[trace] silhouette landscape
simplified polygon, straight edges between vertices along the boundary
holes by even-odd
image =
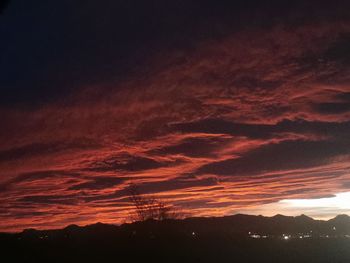
[[[234,216],[205,218],[169,219],[159,221],[151,219],[141,222],[136,222],[119,226],[100,223],[84,226],[70,225],[62,229],[46,230],[27,229],[19,233],[0,233],[0,244],[4,255],[19,262],[25,261],[36,262],[137,262],[141,261],[162,262],[223,262],[348,262],[350,258],[350,217],[346,215],[340,215],[327,221],[315,220],[304,215],[294,217],[279,215],[269,217],[238,214]]]
[[[350,263],[350,0],[58,0],[0,0],[0,262],[108,263],[113,262],[191,262]]]

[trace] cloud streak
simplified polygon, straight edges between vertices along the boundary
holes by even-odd
[[[146,47],[157,47],[152,57],[138,55],[144,63],[136,64],[133,59],[126,59],[136,68],[122,78],[100,73],[108,63],[89,63],[96,74],[97,82],[81,81],[81,75],[75,89],[63,92],[67,98],[54,95],[39,106],[31,105],[32,100],[19,105],[3,103],[0,108],[2,127],[0,131],[0,230],[17,230],[28,227],[46,228],[63,226],[70,223],[88,224],[97,221],[120,223],[125,221],[131,208],[127,189],[131,183],[139,184],[142,193],[158,196],[183,210],[188,214],[198,216],[226,215],[242,211],[261,212],[260,205],[269,207],[266,213],[274,212],[279,201],[289,199],[303,199],[324,197],[347,191],[350,180],[350,141],[348,137],[350,130],[349,42],[350,22],[336,7],[321,20],[317,19],[318,15],[296,19],[297,12],[291,11],[291,21],[285,20],[278,15],[263,27],[257,26],[258,16],[244,26],[237,21],[221,19],[214,15],[210,20],[214,28],[205,30],[206,23],[194,24],[195,18],[204,14],[185,15],[183,23],[191,22],[188,30],[199,34],[191,37],[183,32],[177,32],[169,21],[169,28],[156,32],[163,37],[138,36],[149,41]],[[114,51],[110,47],[106,50],[114,59],[122,50],[133,53],[127,48]],[[186,45],[170,41],[186,34]],[[113,62],[110,71],[120,72],[121,65]],[[249,18],[246,7],[241,5],[243,21]],[[71,78],[62,72],[63,82],[47,84],[62,85]],[[276,5],[274,12],[283,14],[287,11]],[[263,10],[257,3],[255,8],[268,14],[271,10]],[[132,38],[123,40],[127,44],[135,42]],[[101,29],[114,25],[111,21]],[[135,49],[142,53],[142,49],[136,45]],[[225,10],[217,7],[220,14]]]

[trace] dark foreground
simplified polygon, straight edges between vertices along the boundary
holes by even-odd
[[[350,241],[345,239],[321,240],[293,240],[285,242],[280,242],[276,240],[236,240],[212,237],[214,238],[182,239],[171,238],[146,240],[144,239],[136,240],[112,241],[93,238],[79,241],[75,240],[61,240],[53,242],[49,241],[31,242],[16,242],[4,245],[2,244],[2,252],[7,260],[2,262],[277,262],[350,262]]]
[[[124,262],[261,262],[282,263],[291,262],[313,262],[346,263],[350,262],[350,239],[348,235],[318,236],[322,233],[306,238],[301,238],[291,232],[299,233],[312,228],[313,233],[329,229],[326,223],[318,222],[305,218],[267,218],[241,217],[207,220],[157,222],[153,221],[126,225],[119,227],[101,224],[90,225],[86,227],[70,226],[64,229],[44,231],[28,230],[18,234],[0,234],[0,243],[3,262]],[[268,228],[270,224],[270,230],[267,237],[255,239],[246,233],[246,229],[250,228],[256,231]],[[281,238],[279,228],[286,229],[292,234],[288,240]],[[348,223],[338,222],[338,228],[342,225],[348,229]],[[266,222],[257,227],[259,222]],[[330,221],[333,225],[335,221]]]

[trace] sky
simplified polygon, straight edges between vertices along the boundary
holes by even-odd
[[[315,218],[328,219],[338,214],[350,213],[349,195],[350,191],[350,20],[348,1],[271,1],[158,0],[98,1],[86,0],[38,1],[12,0],[0,14],[0,231],[17,231],[27,228],[59,228],[73,223],[81,225],[99,222],[120,224],[127,221],[133,208],[128,195],[130,184],[136,185],[142,194],[156,197],[189,216],[221,216],[239,213],[271,215],[280,213],[288,215],[306,214]]]

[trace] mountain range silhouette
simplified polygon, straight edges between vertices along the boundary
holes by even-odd
[[[0,233],[0,244],[4,258],[9,258],[11,262],[141,262],[145,261],[156,262],[319,262],[350,262],[350,217],[346,215],[340,215],[327,221],[313,219],[305,215],[293,217],[289,216],[277,215],[269,217],[238,214],[233,216],[219,217],[197,217],[180,220],[164,220],[160,221],[152,220],[127,224],[117,225],[98,223],[85,226],[70,225],[62,229],[43,230],[27,229],[19,233]]]

